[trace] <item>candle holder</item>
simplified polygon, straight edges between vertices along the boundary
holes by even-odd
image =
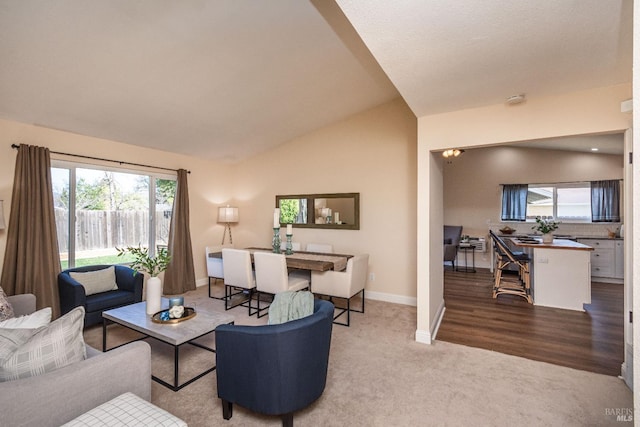
[[[292,234],[286,234],[286,249],[285,253],[286,255],[290,255],[293,254],[292,245]]]
[[[174,306],[184,306],[184,298],[183,296],[179,296],[177,297],[173,297],[169,298],[169,306],[170,308]]]
[[[274,236],[273,234],[272,245],[272,249],[273,253],[281,253],[281,247],[280,228],[278,227],[274,227],[273,230]]]

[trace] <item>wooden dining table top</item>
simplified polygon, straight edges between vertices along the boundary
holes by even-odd
[[[316,271],[326,271],[330,270],[341,271],[345,269],[347,260],[354,256],[346,254],[325,253],[301,251],[296,251],[289,255],[285,255],[288,268]],[[244,249],[250,251],[252,258],[254,252],[258,251],[273,252],[270,248],[249,247]],[[222,258],[222,252],[211,252],[208,256],[212,258]]]

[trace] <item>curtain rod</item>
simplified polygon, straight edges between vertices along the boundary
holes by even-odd
[[[155,166],[143,164],[115,160],[96,157],[68,153],[52,151],[50,149],[50,153],[68,156],[88,159],[108,162],[117,163],[121,165],[128,165],[137,166],[170,171],[176,172],[179,170],[168,168]],[[19,149],[19,145],[13,144],[10,146],[15,149]],[[191,174],[191,171],[187,170],[187,173]]]
[[[572,181],[558,182],[536,183],[525,183],[525,185],[545,185],[566,184],[574,184],[589,183],[593,181],[591,180],[585,180],[581,181]],[[513,183],[507,184],[501,183],[500,186],[511,185],[522,185],[522,183]],[[624,181],[624,179],[613,179],[611,180],[594,180],[597,181]]]

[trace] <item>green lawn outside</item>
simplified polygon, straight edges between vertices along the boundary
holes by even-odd
[[[127,255],[120,257],[114,254],[114,255],[101,256],[88,258],[76,259],[75,267],[79,267],[91,265],[105,265],[122,264],[133,261],[133,257]],[[68,269],[68,261],[66,260],[61,261],[61,266],[62,270]]]

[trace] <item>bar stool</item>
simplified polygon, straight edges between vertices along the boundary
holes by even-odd
[[[495,280],[493,290],[493,298],[497,298],[498,295],[507,294],[519,296],[525,299],[528,303],[533,304],[530,286],[530,269],[531,259],[525,252],[513,252],[503,240],[492,231],[490,229],[490,235],[494,243],[494,249],[496,253]],[[513,265],[518,266],[518,278],[514,281],[504,277],[503,272]]]

